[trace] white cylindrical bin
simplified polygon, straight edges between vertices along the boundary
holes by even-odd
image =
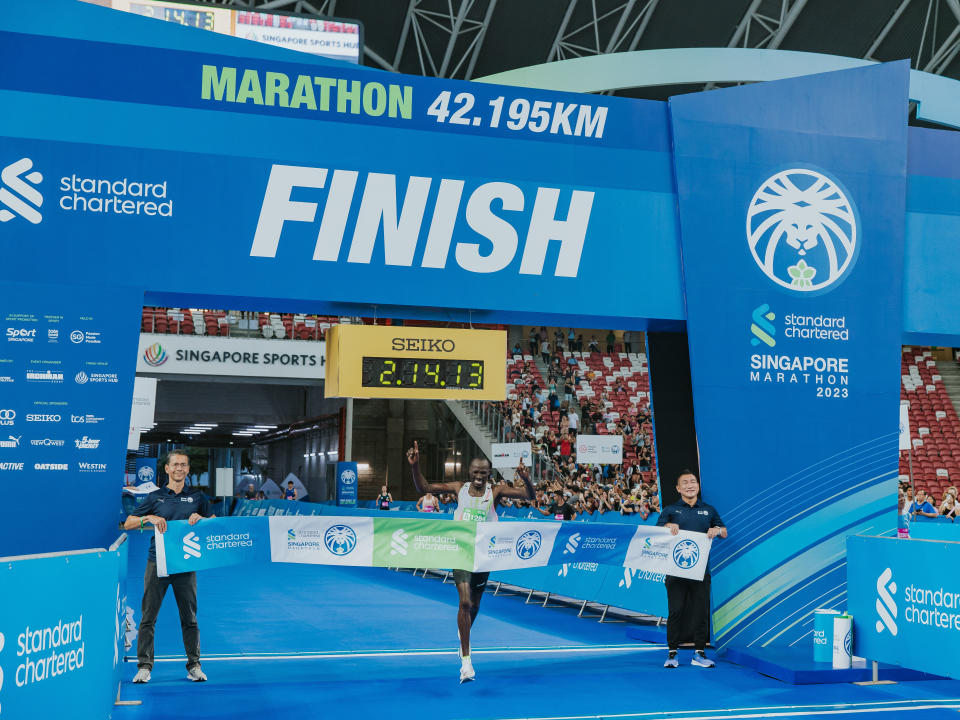
[[[848,669],[852,667],[852,634],[853,630],[852,619],[852,615],[844,614],[833,619],[833,661],[832,665],[834,669]]]

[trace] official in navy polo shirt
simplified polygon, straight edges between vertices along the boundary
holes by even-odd
[[[151,540],[145,573],[141,620],[138,632],[138,670],[132,682],[139,683],[149,682],[154,661],[154,627],[167,587],[172,587],[179,612],[183,642],[187,658],[187,678],[193,681],[206,681],[206,676],[201,669],[199,633],[197,621],[197,585],[195,572],[173,574],[163,578],[157,577],[155,535]],[[189,458],[184,452],[174,451],[168,454],[165,466],[169,481],[166,486],[148,495],[142,504],[124,521],[124,529],[129,530],[151,526],[161,534],[167,530],[167,521],[186,520],[192,526],[204,518],[213,517],[207,497],[195,489],[185,488],[185,479],[189,472]]]
[[[691,664],[701,667],[714,667],[715,662],[704,655],[709,633],[710,575],[708,569],[702,581],[670,576],[664,577],[668,600],[667,641],[669,655],[663,667],[674,668],[678,666],[677,654],[684,626],[692,627],[695,652]],[[716,509],[700,500],[700,481],[691,471],[683,470],[678,477],[676,487],[680,497],[679,501],[663,508],[657,524],[666,527],[675,535],[681,530],[704,533],[710,538],[727,538],[727,530]]]

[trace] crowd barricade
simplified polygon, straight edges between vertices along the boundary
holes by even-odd
[[[0,710],[3,718],[52,717],[99,720],[111,715],[117,694],[124,649],[124,619],[126,603],[127,547],[122,536],[109,550],[101,548],[61,553],[0,558],[0,692]]]
[[[955,522],[950,518],[943,517],[929,518],[918,517],[911,520],[909,527],[909,535],[910,539],[945,541],[960,542],[960,523]]]
[[[614,607],[665,619],[667,612],[667,600],[662,576],[643,571],[592,563],[577,562],[562,565],[518,570],[497,571],[491,574],[490,581],[518,587],[529,591],[548,594],[545,604],[550,595],[558,595],[581,602],[581,615],[587,603]]]

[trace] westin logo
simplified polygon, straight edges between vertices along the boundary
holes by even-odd
[[[882,633],[885,627],[894,637],[899,632],[895,620],[897,616],[897,606],[893,597],[897,590],[896,583],[892,581],[892,568],[887,568],[878,577],[876,585],[877,590],[876,609],[879,616],[875,626],[878,633]]]
[[[776,333],[776,328],[770,321],[775,320],[775,315],[770,309],[768,304],[764,303],[753,310],[751,317],[752,321],[750,326],[750,330],[754,337],[750,341],[752,346],[758,346],[761,342],[773,348],[776,344],[774,337]]]
[[[776,173],[765,181],[753,196],[747,212],[746,229],[749,247],[756,263],[768,278],[784,288],[799,292],[810,292],[824,290],[842,279],[855,262],[858,251],[857,224],[854,207],[836,182],[819,172],[804,168],[793,168]]]
[[[42,173],[36,171],[30,172],[34,162],[28,158],[23,158],[0,170],[0,179],[3,183],[0,187],[0,222],[7,222],[14,219],[18,215],[34,224],[40,224],[42,216],[38,209],[43,204],[43,196],[33,185],[39,185],[43,179]]]

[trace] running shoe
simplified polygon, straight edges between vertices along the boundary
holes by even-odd
[[[712,660],[706,657],[704,651],[696,651],[693,656],[690,664],[700,667],[707,668],[711,668],[715,667],[715,662]]]
[[[460,684],[473,681],[475,680],[476,673],[472,666],[469,667],[465,666],[460,669]]]
[[[664,664],[664,668],[678,668],[678,660],[676,652],[670,652],[667,659]]]
[[[148,683],[151,678],[151,670],[147,668],[139,668],[133,679],[133,683],[142,684]]]
[[[187,679],[196,682],[203,682],[207,681],[207,677],[202,670],[200,665],[193,665],[188,671],[187,675]]]

